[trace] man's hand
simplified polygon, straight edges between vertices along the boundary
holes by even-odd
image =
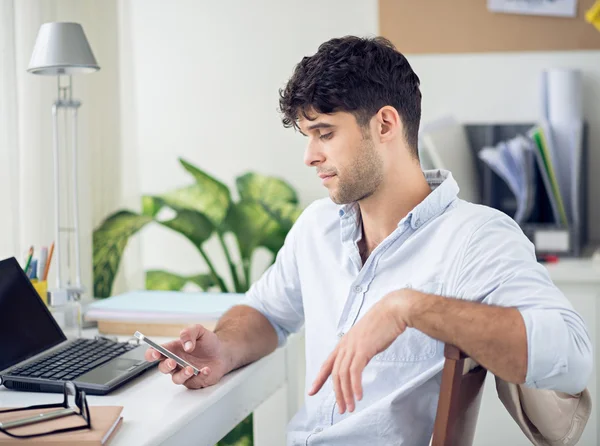
[[[201,372],[194,377],[191,367],[180,368],[174,360],[163,356],[156,350],[149,348],[145,353],[145,359],[149,361],[161,360],[158,367],[160,372],[172,375],[172,381],[176,384],[181,384],[191,389],[196,389],[216,384],[228,370],[222,343],[216,334],[200,325],[193,325],[181,331],[179,339],[163,344],[164,347],[193,365]]]
[[[388,294],[373,306],[360,320],[341,340],[325,362],[318,374],[309,393],[311,396],[317,393],[331,374],[340,413],[345,413],[346,407],[350,413],[354,410],[356,400],[362,400],[362,388],[361,379],[363,370],[371,359],[377,354],[388,348],[395,339],[404,332],[408,324],[409,294],[403,290],[399,290]]]

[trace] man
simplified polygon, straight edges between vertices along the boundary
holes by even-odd
[[[267,355],[304,324],[306,337],[307,403],[289,424],[288,443],[329,445],[378,444],[428,445],[439,395],[444,343],[453,343],[501,379],[537,388],[554,389],[574,394],[585,389],[592,367],[591,343],[583,321],[552,282],[544,268],[536,262],[534,248],[513,220],[496,210],[457,199],[458,185],[448,171],[421,172],[417,148],[421,106],[419,80],[407,61],[386,39],[348,37],[325,42],[314,55],[300,61],[279,100],[285,126],[297,128],[308,138],[304,162],[315,170],[331,196],[310,205],[297,220],[274,264],[248,292],[246,303],[228,310],[212,333],[199,325],[183,330],[180,339],[165,345],[202,370],[196,378],[186,369],[176,369],[173,360],[161,361],[159,370],[172,374],[173,382],[193,389],[215,384],[228,372]],[[159,359],[158,353],[149,349],[147,359]]]

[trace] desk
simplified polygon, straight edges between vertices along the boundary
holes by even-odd
[[[193,391],[173,384],[169,376],[162,375],[155,367],[107,396],[88,396],[89,405],[123,405],[123,424],[110,446],[151,445],[175,445],[180,446],[190,444],[212,446],[241,421],[286,384],[285,349],[278,349],[270,355],[228,375],[219,384],[207,388]],[[48,394],[11,391],[0,386],[0,406],[11,407],[58,401],[62,397],[58,394]],[[86,330],[85,337],[93,337],[95,332]]]

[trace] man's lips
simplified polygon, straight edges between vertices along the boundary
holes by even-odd
[[[323,184],[326,184],[333,179],[336,175],[337,174],[328,174],[323,173],[319,174],[319,176],[321,179]]]
[[[332,173],[326,174],[328,173],[321,173],[317,175],[322,179],[322,180],[327,178],[335,176],[336,175]]]

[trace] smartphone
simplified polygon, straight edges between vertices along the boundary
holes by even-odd
[[[177,364],[183,368],[186,367],[191,367],[194,375],[198,375],[199,370],[191,364],[186,361],[160,345],[148,338],[138,331],[133,334],[139,340],[144,342],[154,349],[161,353],[164,356],[175,360]]]

